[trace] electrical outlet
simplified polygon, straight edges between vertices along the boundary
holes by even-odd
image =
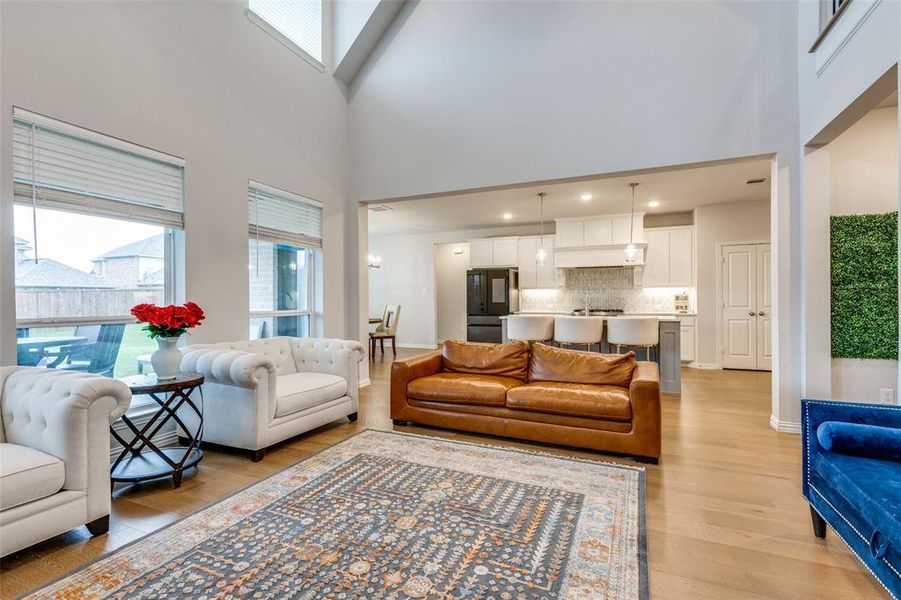
[[[894,389],[890,388],[881,388],[880,391],[880,403],[885,404],[894,404]]]

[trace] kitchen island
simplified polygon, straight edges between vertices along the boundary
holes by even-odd
[[[607,342],[607,320],[625,317],[645,316],[658,318],[659,324],[659,340],[653,354],[660,370],[660,384],[661,392],[681,394],[681,320],[676,314],[625,314],[621,316],[607,315],[593,315],[588,318],[601,318],[605,321],[603,337],[601,341],[601,352],[607,353],[611,352]],[[520,312],[514,314],[555,316],[560,315],[572,315],[572,312]],[[510,341],[507,332],[507,320],[510,315],[500,317],[502,326],[502,338],[504,342]],[[644,358],[642,350],[638,349],[636,353],[639,360]],[[689,314],[682,316],[693,316]]]

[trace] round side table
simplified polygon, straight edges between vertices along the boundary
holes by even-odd
[[[111,427],[112,436],[124,447],[111,466],[111,482],[138,482],[168,476],[172,477],[175,489],[181,486],[183,471],[197,465],[203,456],[200,446],[203,427],[203,396],[201,386],[205,377],[197,373],[179,373],[175,379],[159,381],[154,374],[125,377],[121,379],[130,389],[133,395],[148,395],[158,406],[157,410],[141,428],[125,415],[120,418],[135,436],[128,442]],[[169,420],[174,420],[189,438],[186,446],[160,448],[151,440]],[[190,408],[198,417],[197,425],[193,433],[176,413],[183,406]],[[190,397],[195,390],[199,391],[200,401],[199,405]]]

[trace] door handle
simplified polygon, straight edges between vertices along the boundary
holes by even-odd
[[[755,316],[755,312],[751,311],[749,312],[749,316]]]
[[[758,312],[758,316],[765,316],[765,313],[761,311],[762,312]]]

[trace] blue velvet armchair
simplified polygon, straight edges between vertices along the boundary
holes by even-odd
[[[825,538],[827,523],[896,600],[901,596],[901,451],[901,406],[808,400],[802,400],[803,494],[810,504],[814,532],[817,537]]]

